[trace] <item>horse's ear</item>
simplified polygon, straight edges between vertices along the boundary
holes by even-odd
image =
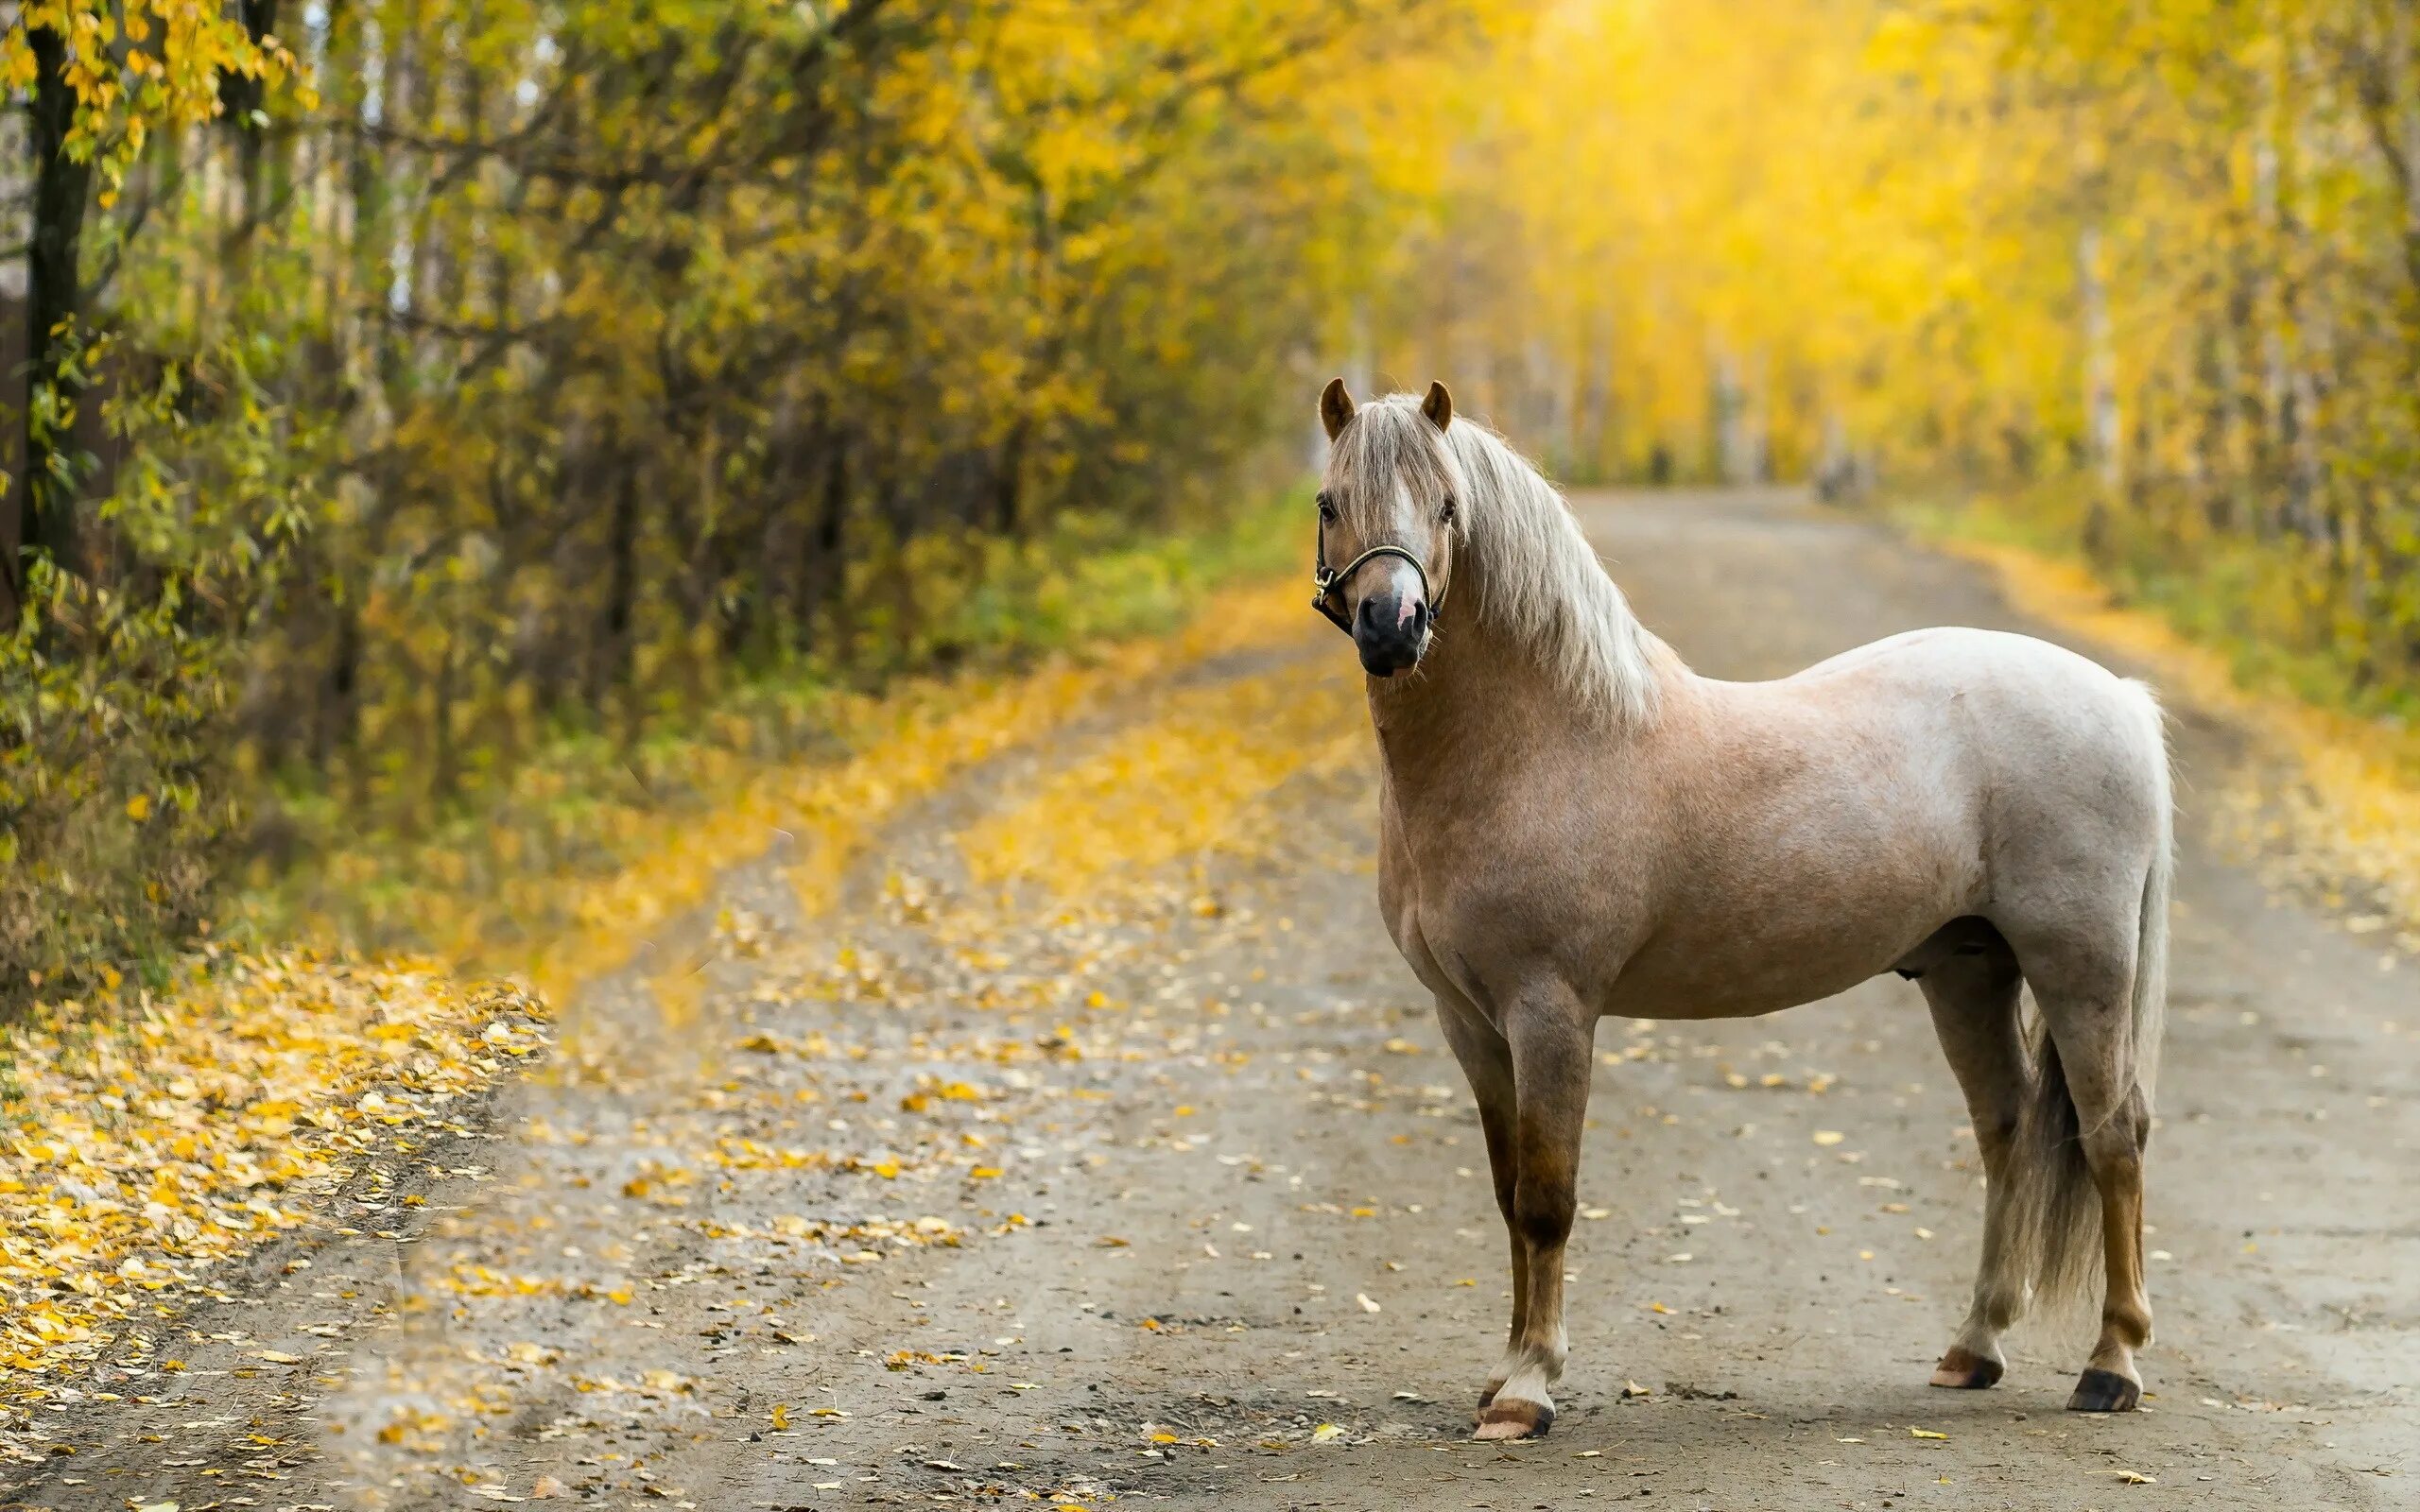
[[[1422,404],[1422,412],[1439,430],[1443,431],[1449,426],[1453,417],[1453,407],[1450,394],[1442,382],[1433,381]]]
[[[1322,392],[1319,405],[1321,418],[1327,437],[1332,442],[1356,413],[1356,405],[1346,388],[1343,379],[1340,376],[1332,379]]]

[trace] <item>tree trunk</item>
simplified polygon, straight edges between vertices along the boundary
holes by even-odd
[[[33,223],[28,250],[28,365],[25,423],[25,492],[19,540],[8,542],[10,598],[22,580],[21,558],[27,549],[43,553],[62,568],[76,565],[76,501],[65,414],[76,398],[77,383],[65,370],[81,309],[80,242],[91,185],[92,164],[70,160],[63,148],[76,113],[76,94],[64,77],[67,49],[57,31],[43,26],[28,37],[37,66],[29,133],[34,163]]]
[[[332,769],[340,754],[350,750],[356,742],[358,708],[358,675],[362,649],[358,608],[350,596],[336,607],[337,619],[330,644],[328,663],[321,680],[320,706],[315,723],[314,769],[324,772]]]
[[[821,493],[816,520],[808,540],[808,555],[800,571],[801,591],[797,607],[798,635],[803,649],[814,646],[817,618],[836,591],[844,589],[844,537],[850,482],[846,438],[835,428],[820,421],[818,427],[825,451]]]
[[[600,678],[594,703],[600,721],[607,715],[609,696],[618,689],[626,735],[635,735],[638,700],[635,687],[635,618],[637,538],[639,529],[639,483],[635,459],[622,455],[617,437],[607,448],[618,460],[608,546],[609,571],[599,666]]]
[[[2124,461],[2117,369],[2107,287],[2102,268],[2102,236],[2098,226],[2087,226],[2078,234],[2077,264],[2084,358],[2084,407],[2089,453],[2104,504],[2115,500],[2122,476]]]
[[[456,680],[458,663],[459,617],[449,614],[433,683],[431,708],[431,741],[430,819],[432,827],[441,820],[458,789],[458,759],[455,730]]]
[[[1015,537],[1022,523],[1022,497],[1029,421],[1020,419],[1010,431],[994,467],[993,510],[994,531],[1004,537]]]
[[[266,118],[258,118],[266,103],[266,81],[230,70],[219,77],[219,96],[223,120],[236,137],[243,202],[235,238],[239,245],[248,240],[267,208],[268,198],[264,183]],[[256,45],[275,30],[279,0],[240,0],[239,10],[249,37]]]

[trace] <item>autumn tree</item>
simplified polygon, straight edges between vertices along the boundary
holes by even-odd
[[[2029,527],[2091,552],[2113,578],[2334,673],[2342,696],[2393,709],[2420,696],[2420,385],[2419,72],[2413,7],[2403,0],[2294,0],[2242,6],[2076,0],[1775,0],[1739,17],[1678,0],[1566,0],[1495,57],[1482,85],[1495,104],[1447,162],[1446,206],[1411,250],[1418,266],[1379,318],[1393,363],[1452,375],[1473,412],[1492,414],[1567,475],[1760,478],[1881,472],[1901,487],[1995,495]]]
[[[1389,157],[1401,84],[1474,54],[1495,9],[1409,0],[1090,2],[1086,0],[60,0],[16,8],[0,66],[26,114],[29,384],[9,561],[22,631],[0,644],[0,802],[13,870],[0,895],[0,998],[52,993],[190,937],[239,888],[363,836],[487,835],[476,806],[569,747],[603,743],[638,781],[653,733],[692,728],[769,678],[846,684],[981,654],[1011,629],[986,605],[1108,544],[1211,518],[1299,463],[1301,395],[1332,310],[1380,265],[1426,175]],[[575,860],[584,843],[574,806],[531,816],[532,845]]]

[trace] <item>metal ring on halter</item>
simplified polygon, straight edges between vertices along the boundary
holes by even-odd
[[[1314,598],[1311,606],[1348,635],[1353,634],[1351,624],[1328,603],[1335,591],[1371,559],[1392,555],[1409,564],[1420,579],[1422,596],[1428,606],[1430,624],[1434,624],[1443,604],[1432,593],[1426,569],[1420,558],[1408,549],[1392,543],[1375,545],[1361,553],[1341,569],[1332,570],[1325,565],[1323,540],[1315,543]]]

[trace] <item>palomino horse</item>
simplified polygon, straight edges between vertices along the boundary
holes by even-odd
[[[1488,428],[1455,419],[1443,386],[1356,406],[1339,379],[1320,398],[1331,449],[1319,499],[1318,607],[1355,638],[1382,758],[1380,903],[1393,941],[1427,988],[1476,1098],[1511,1246],[1513,1298],[1508,1350],[1480,1398],[1479,1438],[1543,1435],[1566,1353],[1563,1278],[1598,1018],[1606,1015],[1697,1020],[1761,1015],[1827,996],[1890,969],[1917,979],[1969,1108],[1988,1177],[1981,1261],[1969,1314],[1930,1379],[1936,1386],[1989,1387],[2003,1374],[2001,1336],[2029,1300],[2106,1280],[2100,1337],[2067,1405],[2085,1412],[2131,1410],[2141,1393],[2133,1353],[2151,1337],[2140,1235],[2143,1159],[2163,1009],[2170,850],[2170,785],[2161,716],[2151,693],[2059,646],[2015,635],[1946,627],[1891,637],[1775,682],[1732,683],[1698,677],[1635,619],[1552,487]],[[2020,1026],[2022,986],[2035,997],[2039,1034]]]

